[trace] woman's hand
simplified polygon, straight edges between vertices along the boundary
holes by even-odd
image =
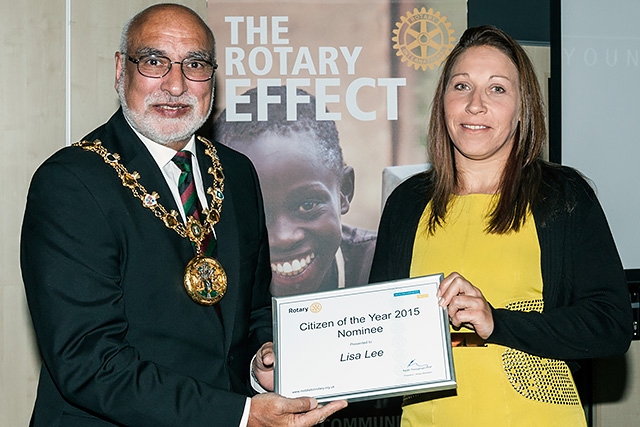
[[[441,282],[437,295],[441,306],[447,308],[448,313],[451,324],[456,328],[464,326],[474,330],[480,338],[486,339],[492,334],[494,327],[491,308],[480,290],[474,286],[462,276],[458,273],[454,272],[449,275]]]

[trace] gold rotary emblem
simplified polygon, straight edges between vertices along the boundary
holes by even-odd
[[[313,313],[319,313],[322,309],[322,305],[318,302],[313,302],[310,307],[310,311]]]
[[[392,39],[395,43],[396,55],[401,57],[401,62],[406,62],[409,67],[413,66],[416,71],[420,67],[424,72],[428,68],[433,69],[441,64],[454,47],[453,29],[445,16],[441,16],[439,11],[434,13],[432,7],[427,11],[424,7],[420,11],[416,8],[412,12],[407,12],[406,17],[402,16],[400,22],[396,22],[397,29],[392,30],[395,35]]]
[[[190,261],[185,269],[184,280],[185,289],[190,297],[196,302],[206,306],[210,306],[219,302],[225,294],[227,289],[227,277],[225,272],[220,263],[214,258],[201,256],[197,256]]]

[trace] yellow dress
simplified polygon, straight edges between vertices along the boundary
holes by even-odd
[[[564,362],[535,356],[495,344],[452,347],[457,384],[457,388],[453,396],[435,398],[403,406],[402,425],[406,427],[425,426],[453,427],[458,426],[519,426],[562,426],[586,426],[585,416],[570,371]],[[447,224],[437,230],[434,236],[426,236],[425,219],[430,207],[425,208],[415,239],[411,266],[411,277],[439,273],[448,274],[456,270],[481,291],[493,307],[524,311],[542,311],[542,282],[539,245],[532,215],[528,215],[525,225],[519,232],[500,235],[485,233],[487,213],[493,205],[494,197],[481,193],[454,197],[447,214]],[[473,332],[465,329],[457,332]]]

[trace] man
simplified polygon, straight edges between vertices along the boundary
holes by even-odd
[[[31,426],[237,426],[314,425],[347,404],[342,401],[320,407],[313,398],[288,399],[270,392],[250,397],[249,372],[267,390],[273,386],[269,281],[270,277],[268,242],[257,175],[247,158],[229,149],[193,136],[211,112],[215,63],[214,37],[207,26],[190,8],[164,3],[142,11],[125,26],[120,51],[116,53],[116,86],[122,108],[105,124],[86,136],[83,143],[62,149],[45,162],[34,175],[28,197],[22,233],[21,264],[28,301],[43,362]],[[178,161],[191,156],[192,168]]]

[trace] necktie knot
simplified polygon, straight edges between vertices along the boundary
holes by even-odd
[[[198,220],[201,220],[202,209],[198,198],[192,171],[192,154],[188,151],[178,151],[172,159],[181,172],[178,182],[178,189],[184,212],[186,216],[192,216]],[[213,233],[208,233],[200,248],[203,254],[208,255],[213,255],[216,251],[216,242],[213,237]]]
[[[188,151],[178,151],[172,159],[173,162],[179,167],[182,172],[191,173],[192,171],[191,153]]]

